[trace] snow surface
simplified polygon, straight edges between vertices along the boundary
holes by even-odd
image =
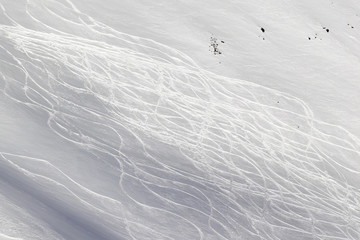
[[[360,3],[354,0],[285,1],[281,0],[254,1],[126,0],[0,0],[0,239],[72,239],[76,240],[133,239],[360,239]],[[214,41],[219,51],[214,52]]]

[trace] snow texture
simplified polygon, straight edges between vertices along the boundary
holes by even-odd
[[[0,239],[12,240],[59,239],[90,240],[141,239],[240,239],[253,240],[276,239],[360,239],[360,125],[359,106],[360,76],[359,49],[360,33],[359,2],[350,0],[313,2],[309,0],[300,1],[228,1],[138,1],[32,0],[0,0]]]

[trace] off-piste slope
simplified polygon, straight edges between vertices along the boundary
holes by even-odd
[[[70,1],[5,1],[1,0],[0,49],[0,135],[0,223],[0,237],[7,239],[286,239],[360,239],[359,182],[360,141],[341,126],[327,123],[315,117],[310,107],[302,100],[290,94],[250,82],[213,73],[195,62],[192,58],[176,49],[153,40],[129,35],[100,22],[83,12]]]
[[[162,0],[154,1],[106,0],[106,4],[97,0],[76,0],[77,6],[84,12],[114,28],[135,35],[147,37],[176,48],[190,56],[203,68],[219,74],[247,80],[297,96],[309,104],[318,118],[324,119],[328,122],[345,127],[359,138],[360,134],[360,99],[358,94],[360,90],[360,58],[360,3],[355,0],[305,0],[300,2],[295,0],[262,0],[254,1],[246,0],[225,2],[216,0],[196,1],[188,0],[174,1]],[[224,41],[218,48],[223,53],[216,56],[208,54],[211,37]]]

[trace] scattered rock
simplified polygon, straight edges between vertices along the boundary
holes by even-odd
[[[265,30],[264,27],[263,29],[262,27],[261,30],[264,34]]]
[[[214,55],[218,55],[222,54],[222,53],[219,48],[219,46],[218,39],[214,37],[210,37],[210,42],[209,51],[213,52]],[[224,43],[224,41],[219,41],[222,43]]]

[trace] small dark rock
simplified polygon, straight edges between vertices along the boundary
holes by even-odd
[[[261,30],[264,34],[265,30],[264,27],[263,29],[262,27]]]

